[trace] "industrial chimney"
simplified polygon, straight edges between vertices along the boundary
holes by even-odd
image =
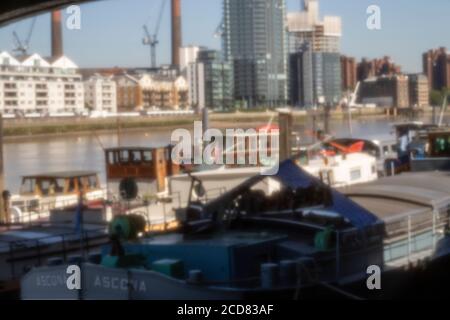
[[[51,18],[51,25],[52,57],[55,58],[61,57],[63,54],[63,48],[62,25],[61,12],[62,11],[58,10],[56,11],[52,11]]]
[[[180,63],[180,49],[182,46],[182,37],[181,14],[181,0],[171,0],[171,21],[172,25],[171,29],[172,35],[172,66],[179,69]]]

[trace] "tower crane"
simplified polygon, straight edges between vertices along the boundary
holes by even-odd
[[[28,52],[30,42],[34,29],[37,17],[34,17],[31,22],[31,25],[26,38],[23,42],[18,35],[16,31],[13,31],[13,35],[15,48],[14,47],[13,51],[21,55],[26,55]]]
[[[156,68],[157,64],[156,57],[156,48],[159,43],[158,36],[163,14],[167,1],[168,0],[162,0],[161,3],[158,16],[153,34],[151,34],[146,24],[143,26],[144,32],[143,45],[148,46],[150,47],[151,65],[152,68]]]
[[[213,36],[215,37],[213,38],[220,38],[222,37],[224,33],[225,25],[223,20],[222,19],[220,23],[217,27],[215,31]]]

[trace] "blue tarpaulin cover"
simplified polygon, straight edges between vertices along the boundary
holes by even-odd
[[[374,224],[381,221],[376,216],[351,200],[344,195],[333,189],[331,189],[332,197],[332,205],[328,209],[335,212],[349,220],[356,228],[363,228]],[[291,160],[287,160],[281,163],[276,177],[285,185],[293,189],[302,188],[306,188],[312,185],[323,185],[322,181],[306,172],[297,165]]]

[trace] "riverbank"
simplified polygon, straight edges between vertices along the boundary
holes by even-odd
[[[185,128],[190,129],[194,121],[201,121],[201,115],[190,115],[181,117],[156,117],[118,118],[103,118],[95,119],[81,118],[59,119],[24,119],[4,120],[4,138],[6,142],[58,136],[64,136],[98,134],[118,134],[123,131],[129,132],[147,130],[157,131],[164,130],[173,130],[177,128]],[[246,112],[224,113],[210,113],[210,126],[221,129],[238,127],[243,128],[254,127],[271,121],[275,123],[278,121],[278,113],[271,111],[264,112]],[[376,109],[363,109],[352,112],[352,119],[359,119],[379,117],[386,117],[384,110]],[[330,119],[342,119],[348,117],[347,113],[336,111],[330,112]],[[294,119],[298,122],[307,120],[308,115],[304,112],[297,112]]]

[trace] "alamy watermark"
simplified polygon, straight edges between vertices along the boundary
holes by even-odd
[[[80,6],[76,5],[70,5],[66,10],[66,12],[67,16],[65,25],[68,30],[81,30],[81,10]]]
[[[243,166],[257,166],[261,168],[261,174],[266,175],[277,175],[279,167],[279,131],[268,128],[257,129],[226,129],[224,134],[220,129],[211,128],[204,131],[202,122],[197,120],[194,124],[193,136],[190,131],[186,129],[176,129],[171,136],[171,143],[175,145],[172,151],[171,158],[174,163],[180,165],[220,165]]]
[[[366,283],[367,289],[370,290],[381,290],[381,268],[376,265],[372,265],[368,267],[366,272],[367,272],[368,277]]]
[[[369,30],[381,30],[382,27],[381,22],[381,9],[379,6],[375,5],[371,5],[367,8],[366,12],[368,16],[367,18],[366,25]]]

